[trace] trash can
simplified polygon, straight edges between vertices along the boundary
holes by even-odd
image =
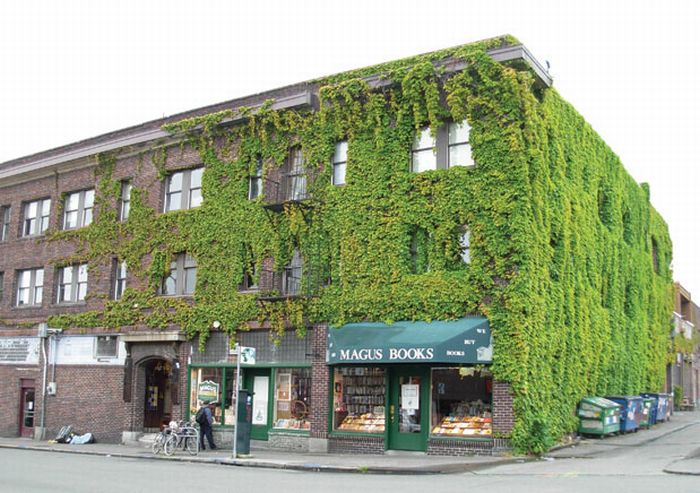
[[[620,405],[607,399],[600,397],[586,397],[581,400],[578,408],[577,415],[580,419],[578,432],[582,434],[586,434],[603,436],[620,431]]]
[[[637,431],[642,420],[643,405],[641,396],[610,396],[605,398],[621,405],[620,414],[620,431],[623,433]]]
[[[649,415],[648,426],[655,425],[657,421],[658,405],[658,395],[650,393],[642,393],[641,396],[646,399],[649,399],[651,402],[649,411]]]
[[[640,424],[640,428],[643,427],[648,429],[652,423],[651,422],[652,407],[654,406],[654,400],[650,398],[642,397],[642,414]]]
[[[672,408],[672,398],[671,394],[661,393],[663,394],[658,394],[659,401],[657,415],[657,421],[666,421],[670,420],[670,416]]]

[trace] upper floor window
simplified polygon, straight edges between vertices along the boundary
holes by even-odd
[[[411,171],[417,173],[429,170],[442,169],[458,166],[473,166],[474,164],[469,141],[470,128],[466,120],[461,122],[451,122],[440,127],[433,137],[429,127],[421,128],[416,134],[412,148]]]
[[[87,293],[88,279],[88,268],[87,264],[77,264],[64,267],[58,270],[58,276],[57,303],[67,303],[84,301]]]
[[[347,141],[341,141],[336,144],[332,164],[333,171],[332,178],[332,185],[344,185],[345,183],[348,144]]]
[[[198,207],[202,202],[202,179],[204,167],[196,168],[172,173],[167,178],[166,183],[165,206],[164,212],[176,210],[187,209]]]
[[[118,355],[118,341],[117,336],[111,335],[109,336],[97,336],[95,339],[95,358],[116,358]]]
[[[288,264],[284,268],[282,282],[282,295],[296,295],[301,292],[302,282],[303,259],[299,250],[295,249],[293,253],[292,258]]]
[[[428,257],[429,235],[425,229],[416,227],[412,232],[410,239],[409,251],[410,269],[413,274],[420,274],[428,272],[430,270]]]
[[[43,234],[48,229],[49,223],[49,218],[51,203],[51,199],[46,198],[25,203],[24,206],[24,219],[22,232],[23,236],[31,236]]]
[[[131,196],[132,186],[131,181],[127,180],[121,181],[121,188],[119,204],[119,221],[125,221],[129,218]]]
[[[10,214],[11,210],[10,206],[2,206],[0,209],[0,241],[5,241],[9,238],[10,218]]]
[[[262,194],[263,176],[263,167],[262,158],[258,157],[255,170],[255,174],[249,177],[249,200],[254,200]]]
[[[459,238],[460,251],[460,255],[462,260],[465,264],[469,264],[471,261],[470,245],[471,239],[470,231],[466,226],[461,229],[461,234]]]
[[[425,127],[418,131],[414,139],[412,150],[411,171],[417,173],[429,170],[437,169],[436,144],[435,137],[431,136],[431,131],[429,127]]]
[[[118,301],[122,297],[126,288],[127,266],[126,261],[117,261],[113,264],[115,265],[113,278],[114,282],[113,299]]]
[[[66,196],[64,204],[63,227],[64,230],[80,228],[87,226],[92,223],[93,216],[94,196],[94,189],[80,191],[71,193]]]
[[[307,179],[305,167],[305,163],[301,148],[296,147],[291,150],[288,163],[287,181],[288,185],[287,192],[287,200],[304,200],[306,197]]]
[[[169,274],[163,279],[160,290],[160,294],[167,295],[190,295],[194,293],[196,281],[196,276],[197,266],[194,258],[184,253],[179,253],[171,263]]]
[[[4,272],[0,272],[0,302],[2,302],[4,295]]]
[[[41,305],[43,298],[44,268],[31,269],[21,270],[17,272],[17,306],[24,306]]]
[[[470,127],[466,120],[459,123],[453,122],[448,124],[448,150],[447,154],[448,162],[448,167],[461,166],[473,166],[474,162],[472,156],[472,151],[469,142]]]

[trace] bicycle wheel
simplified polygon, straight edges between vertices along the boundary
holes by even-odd
[[[199,444],[197,436],[187,436],[185,439],[185,447],[190,455],[198,455],[199,449]]]
[[[156,436],[154,440],[151,448],[154,455],[156,455],[162,451],[163,451],[164,439],[164,435],[161,433]]]
[[[166,440],[163,447],[164,452],[166,456],[172,456],[175,451],[177,444],[177,437],[174,435],[170,435]]]

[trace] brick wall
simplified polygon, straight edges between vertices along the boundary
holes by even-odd
[[[513,398],[510,386],[507,382],[494,381],[492,398],[493,406],[493,432],[500,434],[511,434],[514,424]]]
[[[328,449],[329,453],[347,454],[364,454],[381,455],[385,454],[384,436],[380,435],[376,437],[358,436],[330,436],[328,442]]]
[[[312,354],[312,378],[310,424],[310,436],[314,438],[326,438],[328,434],[329,400],[329,376],[330,370],[326,362],[325,358],[327,346],[327,325],[323,324],[318,324],[313,327]]]
[[[480,455],[491,455],[493,450],[494,445],[493,440],[453,440],[446,438],[429,438],[428,443],[427,455],[457,456]]]
[[[58,365],[56,369],[57,392],[55,396],[47,396],[46,415],[46,438],[53,438],[63,425],[73,425],[73,432],[80,433],[92,432],[97,441],[117,443],[121,440],[122,431],[128,430],[130,406],[122,401],[123,366],[110,367],[102,366],[68,365]]]

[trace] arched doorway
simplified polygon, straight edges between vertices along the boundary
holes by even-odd
[[[144,418],[143,427],[147,430],[152,431],[159,430],[163,424],[167,424],[172,419],[172,402],[171,385],[172,365],[169,361],[162,359],[152,359],[142,364],[145,374]]]

